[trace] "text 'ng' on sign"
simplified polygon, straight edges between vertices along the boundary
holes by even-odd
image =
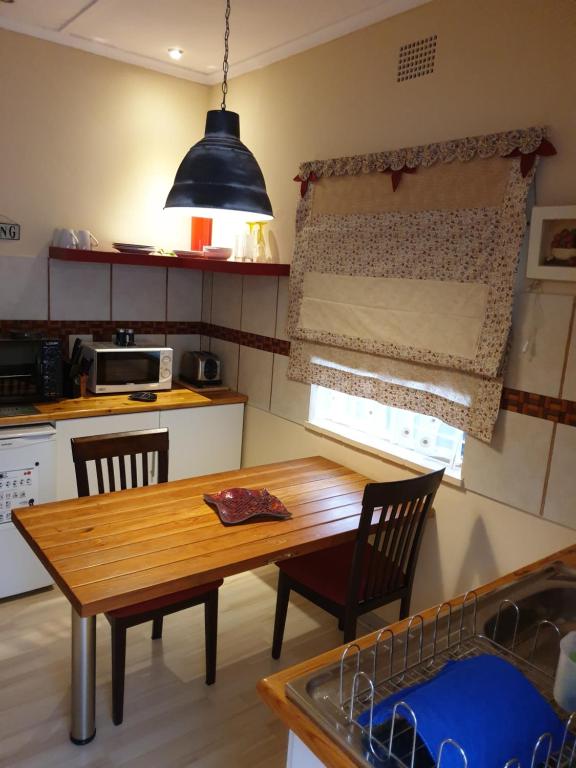
[[[20,240],[20,225],[13,222],[4,222],[0,221],[0,240]]]

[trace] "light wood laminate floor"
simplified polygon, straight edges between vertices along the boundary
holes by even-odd
[[[151,642],[148,624],[128,630],[124,724],[116,728],[111,721],[110,630],[105,618],[98,616],[97,665],[97,734],[94,742],[84,747],[75,747],[68,740],[70,605],[57,589],[0,603],[0,767],[7,768],[183,768],[194,765],[206,768],[277,768],[285,765],[286,730],[261,701],[254,689],[259,678],[342,643],[334,618],[293,594],[289,611],[282,659],[276,663],[270,656],[277,572],[273,565],[226,579],[220,593],[218,667],[216,684],[208,688],[204,683],[203,606],[166,617],[163,640]]]

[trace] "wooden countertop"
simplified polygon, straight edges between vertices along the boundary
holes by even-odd
[[[283,670],[260,681],[257,687],[260,694],[266,703],[279,717],[308,747],[323,763],[331,768],[354,768],[367,765],[355,761],[338,746],[336,742],[299,708],[286,697],[285,686],[289,681],[308,673],[339,661],[344,645],[319,656]],[[516,570],[479,588],[475,588],[475,592],[480,596],[495,590],[550,564],[560,560],[570,567],[576,567],[576,546],[572,546],[550,555],[529,565]],[[374,644],[377,631],[354,641],[362,648]],[[406,630],[408,621],[404,620],[393,624],[388,627],[395,635]],[[437,605],[420,613],[426,621],[435,617]],[[462,595],[449,601],[454,606],[459,605],[462,601]]]
[[[52,422],[61,420],[150,411],[245,403],[247,396],[228,390],[213,392],[203,395],[185,388],[175,388],[169,391],[157,392],[157,401],[149,403],[130,400],[128,394],[108,395],[91,395],[84,397],[34,404],[38,412],[33,414],[4,417],[0,417],[0,426],[11,426],[49,421]]]

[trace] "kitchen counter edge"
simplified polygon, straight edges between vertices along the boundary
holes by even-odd
[[[38,413],[24,415],[0,417],[0,427],[16,426],[83,418],[164,410],[168,410],[247,403],[247,396],[233,391],[219,391],[204,395],[187,389],[174,389],[166,392],[157,392],[158,399],[153,402],[141,402],[128,399],[128,394],[114,395],[91,395],[84,397],[33,404]]]
[[[259,681],[257,688],[261,697],[265,702],[294,734],[329,768],[355,768],[366,765],[356,761],[342,750],[335,741],[297,706],[288,699],[285,692],[285,687],[288,682],[303,675],[339,661],[344,645],[320,655],[282,670]],[[573,545],[511,572],[474,590],[480,596],[490,593],[552,563],[560,561],[569,566],[576,567],[576,546]],[[362,648],[373,644],[378,632],[373,632],[354,641]],[[399,634],[406,630],[408,619],[387,626],[394,634]],[[419,613],[426,620],[433,619],[436,614],[437,605]],[[462,604],[463,594],[450,600],[450,604],[454,606]]]

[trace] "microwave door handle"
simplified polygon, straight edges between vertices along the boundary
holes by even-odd
[[[155,479],[156,475],[156,460],[157,454],[155,450],[152,454],[151,471],[151,479]]]

